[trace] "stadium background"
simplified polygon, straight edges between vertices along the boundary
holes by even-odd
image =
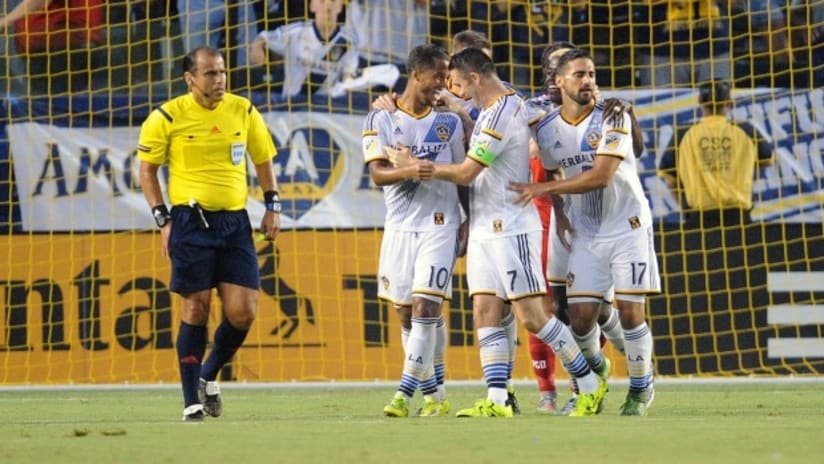
[[[0,120],[0,231],[4,252],[0,257],[0,384],[131,383],[173,382],[177,377],[174,349],[177,303],[168,291],[168,265],[158,252],[158,238],[138,185],[135,148],[140,123],[152,108],[183,90],[177,67],[182,48],[180,26],[173,11],[156,2],[90,2],[99,6],[101,43],[85,50],[90,91],[61,91],[51,86],[45,94],[31,94],[27,87],[36,75],[26,71],[11,34],[4,37],[2,116]],[[513,2],[507,12],[484,21],[435,0],[430,2],[432,40],[448,44],[448,36],[464,27],[481,28],[493,38],[501,75],[531,94],[540,91],[538,55],[548,41],[573,38],[609,62],[598,62],[602,93],[632,101],[644,131],[646,148],[640,174],[653,209],[665,293],[650,300],[647,308],[655,339],[656,373],[669,376],[816,375],[824,371],[824,238],[822,234],[824,111],[822,45],[811,40],[824,25],[813,21],[820,1],[802,3],[803,22],[788,21],[796,59],[781,68],[751,52],[745,65],[735,62],[735,118],[747,119],[770,136],[777,163],[758,172],[754,190],[756,223],[742,235],[719,229],[685,234],[676,200],[656,175],[655,166],[675,135],[696,119],[694,86],[642,87],[633,76],[640,66],[632,58],[639,45],[625,31],[642,26],[633,16],[589,8],[586,21],[576,21],[562,3]],[[374,92],[357,92],[341,98],[278,98],[274,70],[233,66],[239,45],[233,41],[231,17],[226,24],[232,90],[250,97],[263,112],[280,153],[275,162],[284,202],[284,231],[274,246],[259,242],[260,265],[263,272],[260,317],[226,377],[242,381],[353,381],[396,378],[401,357],[397,317],[377,299],[376,268],[383,216],[382,194],[369,183],[360,152],[360,125]],[[455,295],[448,309],[447,371],[450,379],[478,379],[480,374],[462,260],[453,279]],[[286,11],[259,24],[267,28],[306,16]],[[515,377],[530,377],[526,347],[520,348]],[[263,212],[259,191],[253,190],[249,209],[254,219]],[[799,10],[784,6],[786,18],[798,17]]]

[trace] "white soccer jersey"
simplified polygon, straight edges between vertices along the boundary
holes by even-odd
[[[637,172],[636,159],[633,153],[630,116],[625,114],[621,125],[616,127],[603,123],[603,105],[599,102],[590,114],[576,122],[566,121],[556,109],[537,124],[536,139],[540,147],[543,165],[548,170],[562,168],[567,178],[572,177],[591,168],[596,156],[614,156],[622,160],[612,179],[606,187],[582,194],[571,194],[566,197],[571,212],[570,219],[576,233],[599,238],[614,238],[628,231],[651,225],[652,219],[648,201],[645,196]]]
[[[535,204],[531,202],[525,207],[514,204],[518,194],[507,189],[510,182],[530,183],[529,148],[530,132],[525,104],[514,91],[499,99],[479,114],[470,142],[470,149],[467,155],[486,167],[470,184],[470,240],[494,238],[543,230]]]
[[[284,57],[284,74],[283,97],[307,93],[305,87],[309,82],[314,87],[319,87],[321,94],[329,91],[346,73],[354,74],[358,67],[358,54],[352,42],[352,34],[345,28],[339,27],[327,42],[322,38],[314,22],[310,20],[298,22],[282,26],[272,31],[263,31],[259,35],[266,43],[268,49]]]
[[[413,155],[437,163],[461,163],[465,157],[463,124],[455,113],[437,112],[430,109],[425,114],[416,115],[406,111],[398,104],[398,110],[392,113],[382,110],[374,110],[368,114],[363,127],[363,155],[366,163],[380,159],[388,159],[382,148],[387,146],[396,148],[400,145],[409,147]],[[419,231],[460,227],[461,213],[455,184],[437,179],[424,181],[408,180],[383,187],[386,209],[385,230]]]

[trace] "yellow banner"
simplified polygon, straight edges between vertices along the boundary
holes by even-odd
[[[137,233],[73,235],[23,235],[3,237],[9,255],[0,264],[0,360],[2,384],[161,382],[177,382],[178,376],[175,341],[178,324],[179,298],[168,290],[170,270],[168,260],[160,255],[159,234]],[[398,380],[403,362],[398,319],[393,310],[377,300],[376,270],[381,231],[299,231],[282,233],[275,246],[261,241],[258,248],[262,279],[258,319],[232,365],[232,378],[249,381],[347,381]],[[482,379],[461,259],[454,278],[455,297],[445,312],[449,332],[447,347],[447,378],[452,379]],[[532,377],[526,335],[523,331],[514,378]],[[219,301],[214,298],[209,331],[214,329],[220,317]],[[616,364],[620,376],[624,362]]]

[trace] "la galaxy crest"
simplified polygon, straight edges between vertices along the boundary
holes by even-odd
[[[277,181],[284,214],[298,220],[334,190],[344,177],[346,157],[344,151],[329,131],[324,128],[316,126],[293,127],[287,140],[280,140],[275,136],[275,142],[278,154],[274,161]]]
[[[586,135],[587,145],[592,149],[596,149],[598,146],[601,139],[601,134],[600,130],[590,130]]]

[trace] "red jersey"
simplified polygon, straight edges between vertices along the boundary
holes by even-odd
[[[20,19],[15,22],[15,40],[17,52],[24,54],[51,51],[65,50],[68,45],[94,45],[102,43],[103,0],[51,0],[47,5],[44,10],[32,13]]]
[[[549,229],[551,209],[552,205],[549,197],[538,197],[533,200],[538,209],[542,224],[545,231]],[[545,171],[539,158],[530,158],[530,166],[532,181],[534,183],[543,182],[547,181],[546,171]]]

